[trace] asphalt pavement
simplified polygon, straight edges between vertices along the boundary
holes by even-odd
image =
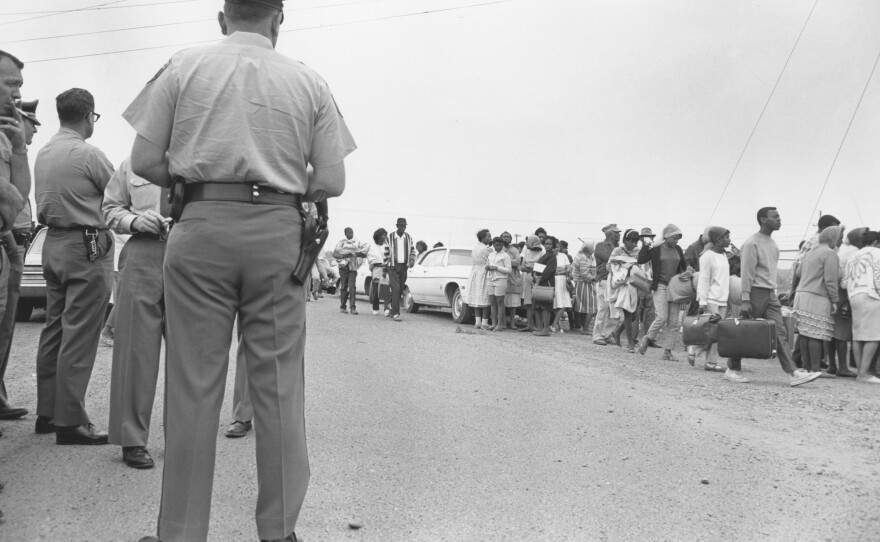
[[[880,539],[880,438],[876,428],[880,406],[880,389],[846,379],[821,380],[792,389],[776,361],[745,360],[744,373],[753,383],[736,384],[682,362],[659,361],[660,351],[652,349],[644,357],[613,346],[593,346],[587,337],[569,333],[542,338],[518,332],[489,333],[454,324],[448,312],[423,310],[399,323],[372,313],[364,300],[359,303],[360,316],[340,314],[336,296],[309,303],[306,366],[306,415],[312,479],[296,531],[308,541],[525,541],[734,540],[863,541]],[[6,487],[0,495],[1,541],[134,541],[155,531],[163,462],[162,411],[163,384],[160,377],[150,447],[158,468],[141,472],[124,466],[118,446],[56,446],[52,435],[34,435],[35,359],[42,312],[18,327],[7,382],[11,399],[32,411],[23,421],[0,422],[0,480]],[[257,541],[253,516],[256,499],[254,436],[229,440],[222,435],[230,419],[235,360],[231,360],[218,440],[210,541]],[[111,351],[101,347],[86,402],[94,423],[106,429]]]

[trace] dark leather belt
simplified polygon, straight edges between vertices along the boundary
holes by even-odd
[[[240,202],[256,204],[262,204],[283,205],[302,208],[302,195],[283,193],[263,185],[252,183],[232,183],[198,182],[196,183],[187,183],[185,200],[187,203],[205,201],[221,201]]]
[[[68,227],[52,226],[48,226],[50,231],[78,231],[82,232],[87,231],[106,231],[110,229],[104,225],[104,227],[82,226],[72,226]]]

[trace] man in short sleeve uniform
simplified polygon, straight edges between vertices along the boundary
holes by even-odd
[[[104,190],[113,173],[112,165],[101,150],[85,142],[92,135],[97,117],[93,96],[86,90],[74,88],[60,94],[55,100],[61,126],[58,132],[38,153],[34,169],[36,202],[39,222],[49,226],[43,248],[43,270],[47,291],[46,323],[40,337],[37,359],[37,388],[38,396],[36,433],[55,431],[57,444],[107,444],[107,434],[96,431],[86,412],[84,401],[94,362],[101,329],[112,289],[113,239],[105,224],[101,208]]]
[[[305,290],[290,278],[299,256],[303,229],[302,202],[341,195],[345,184],[343,159],[356,147],[325,81],[311,69],[274,51],[283,16],[281,0],[227,0],[218,18],[226,39],[217,44],[181,51],[151,80],[123,114],[138,134],[131,154],[134,173],[164,187],[177,178],[185,180],[187,204],[168,237],[164,267],[166,316],[165,459],[157,538],[164,542],[207,540],[219,416],[223,398],[233,324],[238,314],[254,416],[258,480],[257,531],[262,540],[291,540],[308,484],[309,470],[305,436],[303,362],[305,338]],[[213,533],[216,539],[228,538],[231,534]]]
[[[120,259],[125,262],[120,273],[114,308],[115,314],[110,397],[109,428],[109,443],[121,446],[124,464],[134,468],[151,468],[155,464],[146,448],[159,370],[161,345],[164,326],[163,266],[167,228],[167,210],[163,209],[162,189],[146,180],[133,174],[128,157],[112,177],[105,191],[103,210],[107,224],[116,233],[131,236],[123,248]]]

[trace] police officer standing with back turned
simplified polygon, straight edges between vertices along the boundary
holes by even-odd
[[[74,88],[57,95],[56,104],[61,128],[38,153],[34,166],[35,190],[39,223],[49,226],[41,254],[47,293],[46,323],[40,337],[37,359],[37,418],[35,428],[36,433],[56,433],[56,444],[107,444],[107,434],[97,431],[87,415],[84,402],[96,355],[99,337],[112,287],[113,239],[105,224],[101,208],[104,190],[113,173],[113,167],[102,151],[85,142],[92,136],[98,117],[93,96],[87,90]]]
[[[283,16],[282,0],[228,0],[218,18],[225,39],[221,43],[179,51],[145,87],[123,115],[138,134],[132,150],[132,171],[154,183],[177,190],[185,181],[186,204],[168,236],[164,267],[166,315],[165,455],[158,537],[162,542],[207,541],[217,436],[234,320],[238,314],[254,416],[258,495],[255,519],[260,540],[297,540],[294,530],[308,484],[309,469],[305,438],[304,399],[305,290],[290,276],[299,261],[303,232],[302,202],[341,195],[345,185],[343,160],[356,147],[325,81],[311,69],[274,51]]]

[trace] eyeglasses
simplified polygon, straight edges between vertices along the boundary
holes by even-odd
[[[86,117],[94,123],[95,123],[100,119],[101,115],[93,111],[89,113],[88,113]]]

